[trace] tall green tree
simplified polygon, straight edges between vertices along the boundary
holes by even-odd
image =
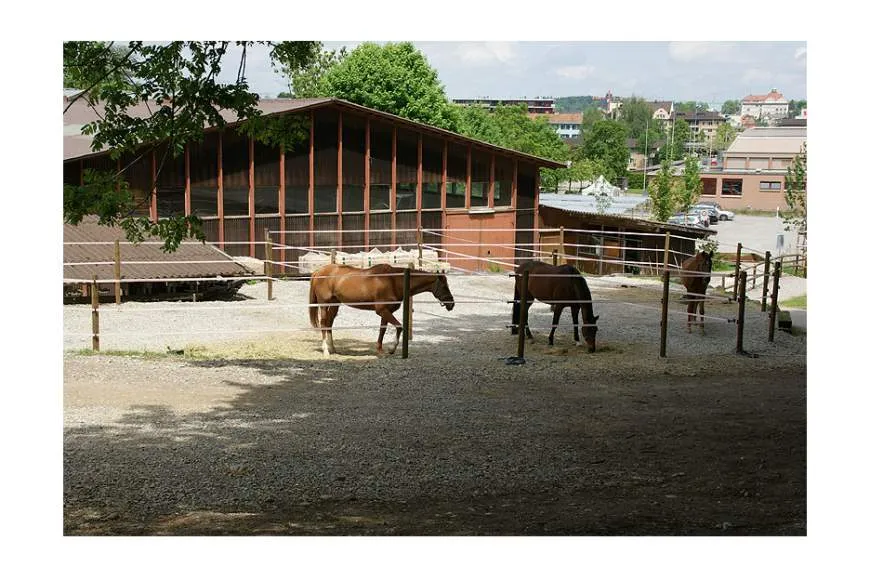
[[[683,102],[676,102],[674,105],[675,110],[679,112],[689,113],[702,112],[709,110],[709,104],[705,102],[689,101]]]
[[[655,221],[666,222],[674,212],[675,203],[674,196],[675,185],[671,160],[666,157],[662,160],[659,172],[652,179],[648,187],[651,206],[651,213]]]
[[[321,81],[325,94],[319,96],[334,96],[365,106],[445,129],[455,131],[457,127],[456,110],[449,101],[436,71],[429,64],[424,55],[409,42],[387,43],[382,46],[372,42],[361,44],[325,72]]]
[[[702,190],[702,182],[700,172],[700,164],[696,155],[689,155],[685,160],[682,183],[680,187],[676,189],[676,199],[678,211],[687,212],[690,207],[699,201]]]
[[[794,118],[800,115],[802,109],[807,108],[807,100],[790,100],[788,107],[788,118]]]
[[[714,142],[714,149],[717,151],[725,151],[732,144],[736,137],[737,131],[731,124],[726,122],[721,124],[717,127]]]
[[[741,109],[741,102],[738,100],[727,100],[722,103],[721,112],[722,114],[731,115],[739,114]]]
[[[247,49],[254,44],[268,45],[273,66],[300,68],[314,58],[318,46],[317,42],[236,42],[241,49],[241,57],[235,65],[236,82],[222,83],[217,80],[231,42],[175,42],[156,44],[133,41],[126,45],[122,58],[103,43],[64,43],[64,61],[65,81],[78,79],[87,91],[75,99],[82,98],[101,104],[101,118],[82,127],[82,132],[92,138],[92,150],[98,151],[108,147],[112,159],[119,159],[124,152],[140,156],[165,145],[165,154],[158,162],[158,174],[169,156],[183,155],[185,143],[202,140],[206,126],[222,127],[227,125],[220,111],[232,111],[251,130],[261,131],[275,138],[288,133],[275,130],[271,122],[262,119],[257,106],[259,96],[251,91],[244,75]],[[64,184],[63,210],[65,223],[78,224],[85,215],[96,214],[101,224],[122,227],[130,241],[141,241],[145,236],[154,235],[164,240],[164,251],[174,251],[186,236],[204,240],[201,222],[196,216],[177,215],[154,222],[145,217],[132,217],[137,208],[131,192],[119,172],[86,172],[84,184]],[[128,114],[129,108],[145,103],[151,111],[150,117],[141,118]]]
[[[652,112],[648,104],[644,99],[633,96],[622,103],[620,121],[625,125],[627,132],[627,138],[643,140],[650,126],[656,127],[652,116]]]
[[[807,149],[804,143],[799,154],[794,159],[787,170],[785,181],[785,200],[788,206],[788,212],[783,219],[786,224],[787,229],[796,229],[800,232],[806,233],[807,225],[807,202],[806,198],[807,188]]]
[[[604,177],[612,182],[626,175],[628,171],[629,151],[626,144],[626,128],[616,120],[603,120],[594,124],[590,131],[584,135],[582,150],[583,158],[600,160],[605,168]]]
[[[599,121],[603,121],[605,117],[603,112],[599,108],[592,106],[583,110],[582,130],[584,135]]]
[[[313,98],[329,96],[329,89],[326,88],[324,80],[329,71],[343,61],[349,55],[345,46],[337,50],[325,51],[321,47],[315,59],[306,66],[297,71],[290,67],[284,67],[281,72],[289,79],[290,90],[287,94],[291,98]]]
[[[686,145],[692,138],[691,129],[688,123],[685,119],[679,119],[675,121],[667,148],[667,155],[672,159],[679,159],[685,157]]]

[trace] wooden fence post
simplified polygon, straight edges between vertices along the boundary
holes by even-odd
[[[410,326],[410,280],[411,270],[407,266],[404,271],[403,284],[403,319],[402,323],[403,327],[402,338],[402,359],[408,359],[408,330]]]
[[[557,266],[558,265],[558,261],[557,250],[555,249],[553,250],[552,251],[552,262],[553,266]]]
[[[733,293],[733,300],[737,300],[738,288],[738,283],[740,272],[740,268],[742,247],[742,243],[738,242],[737,247],[737,251],[736,255],[734,280]]]
[[[520,299],[520,310],[518,336],[518,352],[517,356],[519,360],[524,360],[525,333],[527,320],[527,312],[526,308],[527,300],[529,273],[527,268],[523,273],[522,277]]]
[[[414,298],[412,294],[408,299],[409,312],[408,315],[408,322],[406,330],[408,340],[411,341],[413,340],[413,318],[414,306],[413,308]],[[409,262],[408,266],[409,270],[413,271],[414,267],[413,262]]]
[[[417,267],[422,270],[423,269],[422,242],[422,235],[421,226],[418,226],[416,235],[417,239],[418,261]]]
[[[265,231],[265,240],[266,240],[264,273],[267,277],[267,300],[273,300],[273,282],[272,278],[273,274],[273,254],[272,241],[268,227]]]
[[[763,288],[761,306],[761,311],[764,312],[766,311],[767,299],[769,284],[770,268],[770,264],[771,252],[766,250],[765,255],[765,261],[763,279]]]
[[[117,305],[121,305],[121,284],[120,280],[121,276],[121,263],[120,244],[120,240],[116,238],[114,246],[114,275],[115,281],[114,285],[115,301]]]
[[[740,272],[739,281],[738,313],[737,324],[737,345],[736,350],[737,354],[744,354],[745,352],[743,348],[743,339],[745,319],[745,297],[747,276],[747,272]]]
[[[336,249],[335,251],[334,249],[330,251],[330,262],[331,264],[335,264],[336,262]]]
[[[670,271],[666,269],[663,276],[662,317],[661,315],[660,346],[660,357],[666,357],[667,327],[667,319],[669,296]]]
[[[560,226],[559,243],[559,253],[558,262],[553,265],[558,265],[564,262],[567,263],[567,261],[565,258],[565,249],[564,245],[565,241],[564,226]]]
[[[98,353],[100,349],[99,330],[99,292],[96,280],[97,279],[95,274],[91,286],[92,318],[92,350]]]
[[[778,310],[778,297],[779,283],[782,263],[780,261],[776,261],[774,267],[773,283],[771,297],[771,302],[769,316],[768,341],[773,343],[775,328],[777,322]]]

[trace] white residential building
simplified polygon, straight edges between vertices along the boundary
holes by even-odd
[[[741,117],[750,116],[758,120],[765,119],[769,121],[775,119],[787,118],[788,114],[788,100],[774,87],[767,95],[748,95],[741,100]]]

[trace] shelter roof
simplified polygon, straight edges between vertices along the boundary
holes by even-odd
[[[114,240],[121,240],[121,279],[203,278],[235,277],[252,275],[250,271],[227,254],[211,244],[198,242],[183,242],[175,253],[164,253],[161,248],[162,242],[155,238],[149,238],[137,245],[126,243],[125,233],[121,228],[99,225],[97,216],[86,216],[78,226],[63,224],[64,246],[64,262],[63,273],[64,279],[91,280],[95,276],[99,279],[114,279]],[[67,265],[67,263],[100,262],[106,264],[94,265]],[[134,264],[129,262],[149,262],[142,264]]]

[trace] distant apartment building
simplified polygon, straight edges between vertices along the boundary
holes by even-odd
[[[741,100],[741,117],[750,116],[757,120],[764,119],[768,121],[783,118],[788,116],[788,101],[775,87],[768,94],[762,95],[748,95]]]
[[[716,200],[726,209],[748,208],[770,210],[785,208],[785,177],[787,170],[807,140],[807,127],[754,127],[746,130],[739,135],[724,154],[720,169],[702,172],[702,200]]]
[[[579,139],[581,133],[583,117],[583,113],[566,113],[542,114],[530,113],[529,116],[533,118],[545,118],[551,127],[564,140],[575,140]]]
[[[681,119],[687,122],[692,133],[703,140],[708,140],[714,138],[718,127],[727,121],[721,113],[714,111],[697,111],[690,113],[675,111],[670,118],[674,122]]]
[[[533,99],[521,98],[523,99],[491,99],[488,97],[481,98],[465,99],[452,99],[452,103],[465,106],[482,106],[491,111],[499,106],[522,106],[526,108],[528,113],[543,114],[556,114],[555,99],[550,97],[536,97]]]

